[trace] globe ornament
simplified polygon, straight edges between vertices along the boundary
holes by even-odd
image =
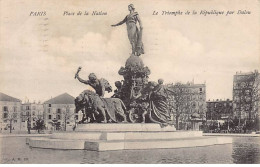
[[[129,69],[136,68],[143,68],[144,66],[144,64],[141,58],[137,56],[132,55],[126,60],[125,67]]]

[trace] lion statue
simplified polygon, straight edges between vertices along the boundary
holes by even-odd
[[[125,112],[126,114],[126,108],[124,104],[121,99],[115,98],[102,98],[97,94],[94,92],[90,90],[85,90],[75,99],[76,113],[77,113],[81,110],[83,113],[83,117],[81,121],[78,123],[83,123],[88,119],[90,119],[90,123],[96,122],[100,123],[115,122],[127,122]]]

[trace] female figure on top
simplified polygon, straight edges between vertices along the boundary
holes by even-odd
[[[143,29],[141,21],[138,13],[136,12],[133,4],[131,4],[128,7],[129,12],[130,10],[130,14],[125,17],[124,20],[123,20],[117,24],[113,25],[110,25],[113,27],[121,25],[125,23],[126,23],[127,27],[127,31],[129,40],[132,47],[132,54],[138,56],[139,56],[142,54],[144,54],[144,50],[142,40],[142,31]],[[138,22],[140,27],[140,31],[138,28],[136,24]]]

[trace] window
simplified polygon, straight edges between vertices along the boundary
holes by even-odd
[[[78,115],[75,115],[75,119],[78,120]]]
[[[246,87],[246,83],[244,82],[242,82],[241,85],[241,87],[244,87],[242,88]]]
[[[51,104],[49,104],[49,107],[51,107]]]
[[[8,111],[8,107],[6,106],[4,106],[3,110],[6,111]]]
[[[192,96],[192,100],[196,100],[196,97],[194,96]]]
[[[26,106],[26,110],[30,110],[30,106]]]
[[[52,116],[51,115],[47,116],[50,118],[48,119],[52,119]]]
[[[34,106],[31,108],[34,110],[37,108]]]
[[[13,116],[13,118],[17,118],[17,113],[14,113]]]
[[[251,101],[251,97],[250,96],[246,96],[245,99],[246,102],[250,102]]]
[[[48,108],[48,113],[50,113],[51,112],[51,108]]]
[[[14,113],[15,112],[17,111],[17,107],[15,105],[13,108]]]
[[[14,123],[17,123],[17,120],[14,120]]]
[[[58,108],[57,111],[58,115],[59,114],[61,113],[61,109]]]
[[[6,118],[8,118],[8,113],[4,113],[3,117]]]
[[[33,117],[35,115],[35,111],[33,111],[32,113]]]
[[[57,119],[60,120],[61,118],[61,116],[59,115],[57,115]]]

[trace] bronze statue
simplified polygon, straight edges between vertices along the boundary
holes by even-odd
[[[125,23],[126,23],[127,27],[127,31],[129,40],[132,47],[132,54],[138,56],[139,56],[142,54],[144,54],[144,49],[142,41],[142,32],[143,28],[142,23],[140,19],[139,14],[136,12],[133,4],[130,4],[128,7],[129,12],[130,10],[130,14],[125,17],[122,21],[114,25],[110,25],[113,27],[121,25]],[[136,24],[138,22],[140,27],[140,31],[138,28]]]
[[[122,96],[122,85],[121,81],[117,81],[115,82],[116,90],[114,92],[114,96],[113,94],[112,98],[120,98],[121,100]]]
[[[152,81],[147,84],[146,87],[141,90],[138,94],[134,96],[130,105],[131,109],[129,111],[129,117],[130,121],[134,123],[139,122],[143,122],[141,123],[148,122],[159,123],[163,125],[172,124],[173,124],[171,120],[170,112],[167,99],[168,97],[168,93],[166,92],[170,91],[163,84],[163,80],[159,78],[158,83]]]
[[[163,80],[159,80],[159,84],[158,84],[155,82],[151,82],[151,91],[149,96],[149,100],[151,112],[149,113],[149,117],[152,122],[163,123],[167,123],[171,122],[171,119],[169,107],[167,101],[167,92],[168,90],[164,87],[163,82]]]
[[[83,113],[83,117],[80,123],[83,123],[85,120],[90,119],[90,122],[98,122],[107,123],[108,121],[115,122],[122,122],[122,121],[126,122],[126,118],[125,114],[126,108],[124,104],[120,99],[116,98],[103,98],[105,91],[110,92],[112,91],[112,88],[107,80],[102,78],[101,79],[97,79],[96,75],[94,73],[90,73],[89,76],[89,80],[84,80],[79,77],[79,72],[81,71],[81,67],[79,67],[75,76],[80,82],[90,85],[94,90],[95,88],[96,93],[92,91],[88,90],[83,91],[79,96],[75,99],[76,113],[81,110]]]
[[[148,67],[145,67],[143,62],[139,55],[144,54],[144,50],[142,40],[142,33],[143,27],[139,15],[135,10],[134,5],[130,4],[128,7],[130,14],[125,17],[123,21],[111,26],[118,26],[126,23],[128,36],[132,49],[132,55],[126,60],[125,67],[121,67],[118,73],[124,77],[123,83],[119,81],[115,82],[116,89],[112,98],[103,98],[105,91],[111,92],[112,88],[108,82],[104,79],[97,79],[96,75],[92,72],[89,76],[89,80],[84,80],[79,77],[80,67],[75,76],[79,81],[92,87],[96,90],[96,93],[88,90],[81,93],[75,100],[76,112],[82,110],[84,114],[84,119],[90,118],[90,122],[124,122],[128,121],[134,123],[158,123],[162,125],[171,125],[173,124],[170,113],[168,101],[167,87],[163,86],[163,80],[159,78],[158,83],[154,82],[148,82],[150,71]],[[137,26],[137,22],[139,23],[139,27]],[[84,123],[84,120],[80,121]]]
[[[107,123],[108,121],[111,122],[127,122],[125,114],[126,110],[126,108],[124,104],[121,99],[115,98],[103,98],[99,96],[94,92],[89,90],[85,90],[75,99],[76,113],[81,110],[84,114],[84,116],[81,122],[79,123],[83,123],[86,119],[90,118],[90,122]]]
[[[99,96],[104,97],[105,91],[110,92],[112,92],[112,88],[107,80],[103,78],[99,79],[97,79],[96,75],[94,73],[90,73],[88,77],[89,77],[89,80],[84,80],[79,77],[79,73],[81,69],[81,67],[79,67],[77,73],[75,74],[75,78],[76,78],[81,82],[85,84],[90,85],[96,92]]]

